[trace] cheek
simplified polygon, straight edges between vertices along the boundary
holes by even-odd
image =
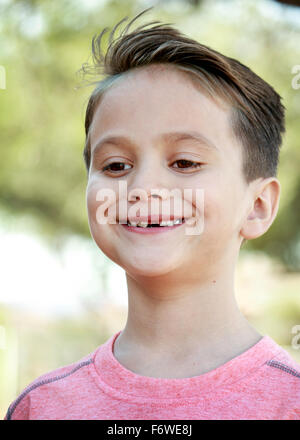
[[[103,185],[103,182],[97,181],[88,184],[86,192],[86,203],[88,214],[89,220],[91,224],[99,224],[100,226],[107,222],[107,217],[111,218],[112,223],[116,218],[116,199],[118,195],[114,189]]]
[[[111,228],[114,225],[104,224],[99,223],[99,208],[103,202],[97,200],[97,195],[102,186],[98,184],[94,184],[87,187],[86,196],[86,201],[88,216],[89,226],[91,235],[96,244],[101,251],[110,258],[114,261],[113,242],[111,238]]]
[[[97,201],[97,193],[99,188],[95,185],[91,185],[93,186],[88,186],[86,193],[86,203],[89,221],[91,225],[95,223],[96,223],[96,215],[97,209],[99,205],[99,201]]]
[[[224,233],[232,228],[232,224],[234,211],[232,209],[232,199],[233,195],[229,184],[223,179],[221,175],[214,175],[214,178],[207,182],[203,186],[203,201],[204,213],[202,213],[204,221],[204,233],[206,230],[209,234],[213,234],[219,237]]]
[[[240,204],[236,190],[229,185],[224,183],[222,186],[214,189],[206,190],[204,198],[204,230],[206,229],[209,234],[213,234],[220,240],[222,236],[224,237],[230,237],[234,235],[238,224],[238,215],[240,207]]]

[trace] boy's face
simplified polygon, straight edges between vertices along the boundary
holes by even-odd
[[[159,276],[174,271],[182,277],[198,277],[206,274],[211,276],[221,269],[227,271],[237,257],[242,239],[240,231],[247,216],[250,194],[242,173],[242,147],[234,137],[229,121],[230,111],[225,106],[221,107],[202,93],[181,73],[172,69],[156,69],[152,66],[132,72],[106,92],[96,110],[91,129],[91,165],[87,189],[87,207],[91,233],[97,245],[111,259],[122,267],[132,276]],[[116,213],[119,205],[119,184],[121,180],[126,182],[128,195],[132,189],[139,188],[150,193],[151,189],[178,189],[182,192],[183,208],[192,207],[195,216],[203,219],[203,232],[195,235],[186,235],[186,224],[155,234],[143,234],[132,232],[122,224],[99,224],[96,217],[97,208],[103,203],[96,200],[97,191],[110,188],[116,193]],[[164,141],[161,137],[164,133],[193,131],[202,134],[203,141],[188,139]],[[204,211],[189,198],[184,199],[184,189],[203,189]],[[99,149],[94,147],[107,135],[126,137],[129,142],[105,143]],[[117,161],[117,165],[103,171],[104,167]],[[136,202],[126,200],[127,210]],[[158,215],[162,213],[148,211],[149,215]],[[195,169],[195,163],[202,165]]]

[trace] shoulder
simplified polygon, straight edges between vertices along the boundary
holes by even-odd
[[[287,418],[300,420],[300,365],[285,349],[281,348],[277,354],[277,355],[268,360],[264,365],[264,374],[265,380],[268,384],[269,394],[269,398],[281,406],[287,408]]]
[[[270,359],[266,363],[266,367],[269,367],[270,374],[274,374],[279,379],[290,381],[300,390],[300,364],[291,356],[289,352],[282,348],[281,348],[277,354],[277,355]]]
[[[30,413],[33,403],[39,401],[46,403],[53,402],[60,392],[63,390],[63,395],[69,394],[76,389],[78,392],[78,388],[83,387],[89,379],[88,366],[94,362],[94,357],[98,349],[75,362],[48,372],[38,377],[27,386],[21,393],[11,404],[8,409],[7,413],[5,417],[6,420],[19,419],[25,420],[30,418]]]
[[[292,384],[299,393],[298,397],[300,398],[300,365],[286,350],[282,348],[278,354],[274,357],[266,362],[266,366],[271,374],[283,385],[288,383]]]

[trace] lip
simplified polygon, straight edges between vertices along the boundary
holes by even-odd
[[[163,221],[174,221],[179,219],[181,222],[182,218],[184,221],[183,217],[176,216],[172,215],[154,215],[154,213],[151,217],[151,215],[147,216],[131,217],[128,217],[128,219],[132,222],[138,223],[139,221],[143,222],[152,223],[152,224],[156,223],[160,223]],[[119,222],[119,218],[117,218],[117,222]]]
[[[171,226],[155,227],[148,228],[148,227],[143,228],[143,227],[128,226],[127,224],[119,224],[125,229],[130,232],[141,234],[150,234],[150,235],[163,233],[169,231],[173,230],[185,224],[185,223],[184,219],[183,222],[179,224]]]

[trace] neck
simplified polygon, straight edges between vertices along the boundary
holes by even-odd
[[[147,359],[147,365],[162,365],[162,357],[167,377],[172,374],[170,369],[174,364],[174,374],[182,366],[183,377],[188,374],[187,369],[194,365],[195,371],[199,374],[213,369],[245,351],[261,339],[261,335],[253,328],[239,310],[234,296],[233,276],[225,278],[215,276],[210,280],[181,284],[155,278],[144,280],[131,278],[127,273],[128,297],[128,315],[126,325],[116,341],[114,353],[117,359],[128,368],[140,372],[143,376],[148,370],[143,359]],[[162,370],[157,367],[156,371],[152,370],[152,374],[162,374]]]

